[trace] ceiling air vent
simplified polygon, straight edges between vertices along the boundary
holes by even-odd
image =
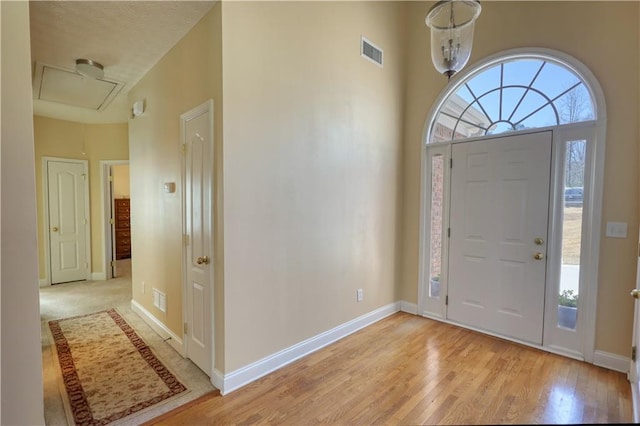
[[[383,51],[371,42],[365,38],[361,36],[361,56],[373,62],[382,67],[383,63]]]

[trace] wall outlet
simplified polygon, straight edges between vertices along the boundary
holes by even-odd
[[[363,301],[363,289],[357,289],[357,302],[359,302]]]
[[[145,286],[145,282],[143,281],[141,281],[141,287],[140,285],[141,293],[144,294],[145,294],[145,290],[146,290]]]

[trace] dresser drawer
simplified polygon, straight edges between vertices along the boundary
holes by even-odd
[[[117,240],[116,245],[117,250],[125,248],[130,247],[130,239],[126,238],[126,239]]]
[[[116,237],[116,241],[120,241],[121,239],[125,239],[129,240],[131,236],[131,234],[130,230],[120,230],[116,229],[115,235]]]

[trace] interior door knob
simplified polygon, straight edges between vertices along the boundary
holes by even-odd
[[[636,299],[640,299],[640,290],[638,289],[633,289],[630,293],[631,296]]]
[[[544,258],[544,254],[539,252],[535,254],[534,257],[535,260],[542,260]]]
[[[197,264],[200,265],[205,264],[209,264],[210,262],[210,260],[208,256],[204,256],[202,257],[198,257],[196,261]]]
[[[53,227],[52,228],[52,232],[58,232],[59,228],[55,226]]]

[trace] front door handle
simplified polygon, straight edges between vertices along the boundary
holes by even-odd
[[[630,293],[631,296],[635,299],[640,299],[640,290],[638,289],[633,289]]]
[[[197,264],[200,265],[204,264],[208,264],[210,263],[210,259],[208,256],[204,256],[202,257],[198,257],[196,261]]]

